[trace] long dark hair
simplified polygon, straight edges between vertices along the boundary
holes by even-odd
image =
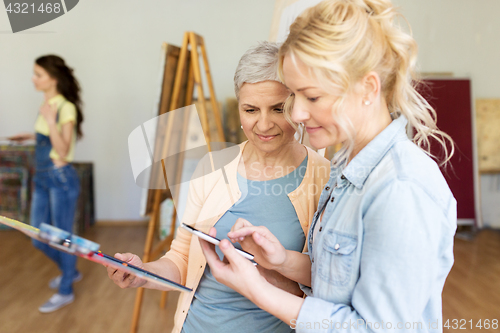
[[[81,123],[83,122],[82,103],[80,96],[80,86],[73,74],[73,69],[67,66],[65,62],[61,57],[54,55],[45,55],[47,56],[42,56],[36,59],[35,63],[44,69],[53,78],[57,80],[57,90],[69,101],[75,105],[77,113],[76,126],[77,138],[80,139],[83,135],[81,128]]]

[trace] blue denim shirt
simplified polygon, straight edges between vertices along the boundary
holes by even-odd
[[[407,119],[401,115],[377,136],[344,168],[332,168],[330,180],[324,189],[308,237],[309,254],[312,264],[312,285],[300,311],[297,321],[292,323],[298,333],[304,332],[442,332],[442,304],[441,295],[445,280],[453,264],[453,241],[456,228],[456,202],[436,163],[406,137]],[[320,223],[319,217],[324,209],[324,215]],[[313,240],[314,230],[317,226],[317,231]]]

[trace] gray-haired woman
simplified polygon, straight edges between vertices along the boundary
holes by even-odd
[[[301,251],[305,249],[307,233],[323,187],[329,179],[329,162],[318,154],[299,143],[294,137],[296,126],[285,119],[282,106],[290,93],[277,76],[278,57],[278,44],[263,42],[245,52],[239,63],[234,79],[241,123],[248,140],[238,146],[227,149],[238,149],[236,157],[224,167],[229,185],[227,185],[223,175],[215,172],[191,182],[183,222],[205,231],[215,226],[219,238],[227,238],[227,234],[238,218],[256,221],[270,229],[287,249]],[[292,332],[288,324],[261,310],[246,298],[215,280],[207,266],[198,241],[189,232],[179,228],[170,250],[165,256],[154,262],[144,263],[137,256],[130,254],[117,254],[116,257],[190,287],[196,291],[180,294],[173,332]],[[142,287],[155,289],[159,288],[145,281],[108,268],[108,275],[121,288]],[[297,295],[303,295],[297,284],[279,274],[259,267],[261,274],[272,284]]]

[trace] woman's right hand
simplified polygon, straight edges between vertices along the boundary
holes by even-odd
[[[146,280],[139,278],[126,272],[112,267],[106,266],[107,268],[108,277],[117,285],[122,288],[135,288],[140,287],[146,284],[147,282]],[[141,259],[137,255],[129,253],[117,253],[113,256],[120,260],[124,261],[140,268],[145,269],[144,265]]]
[[[275,236],[264,226],[254,226],[248,221],[239,217],[228,234],[229,239],[234,243],[239,242],[244,250],[254,255],[254,259],[258,264],[267,269],[276,270],[285,263],[287,256],[287,252],[286,250]]]
[[[11,141],[15,141],[21,143],[27,140],[33,140],[35,139],[35,135],[32,133],[22,133],[6,138]]]

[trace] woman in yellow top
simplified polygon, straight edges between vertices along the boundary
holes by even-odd
[[[285,120],[282,107],[290,93],[277,77],[278,47],[276,43],[264,42],[246,51],[239,63],[234,78],[235,90],[239,105],[239,112],[242,128],[249,141],[211,154],[211,161],[225,160],[230,155],[230,162],[224,165],[226,178],[222,172],[204,172],[211,164],[209,158],[198,165],[197,171],[206,176],[195,178],[191,181],[185,210],[182,221],[206,232],[214,225],[222,239],[239,217],[252,218],[275,232],[286,248],[302,252],[306,247],[306,235],[324,185],[329,177],[329,161],[299,143],[294,137],[295,131],[294,124]],[[258,308],[246,298],[217,282],[213,277],[202,253],[198,240],[183,228],[179,228],[169,251],[165,256],[156,261],[143,264],[137,256],[130,254],[117,254],[116,257],[192,288],[193,292],[180,294],[173,332],[244,332],[279,333],[293,331],[288,324]],[[113,281],[122,288],[133,287],[158,288],[155,285],[108,267],[108,274]],[[297,295],[303,295],[298,284],[259,266],[260,274],[277,287]]]
[[[81,109],[80,88],[77,79],[72,75],[73,70],[67,66],[62,58],[54,55],[48,55],[37,58],[34,67],[34,74],[32,79],[36,89],[43,92],[45,99],[40,109],[35,125],[35,134],[20,134],[9,138],[15,141],[23,141],[29,139],[36,139],[35,155],[36,159],[36,164],[34,180],[34,189],[31,207],[31,224],[37,228],[42,223],[51,224],[66,231],[72,232],[76,204],[80,189],[79,180],[75,170],[70,163],[73,159],[76,139],[82,136],[81,125],[83,118]],[[59,290],[48,301],[39,308],[40,312],[46,313],[54,311],[74,301],[72,285],[74,281],[81,279],[81,275],[76,269],[76,257],[56,250],[38,241],[33,241],[34,245],[44,253],[57,264],[63,274],[49,281],[49,288]]]

